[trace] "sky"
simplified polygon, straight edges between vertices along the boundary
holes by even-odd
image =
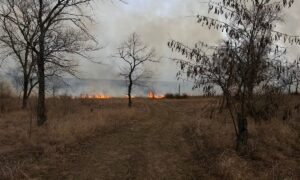
[[[202,3],[207,0],[126,0],[127,3],[122,3],[117,0],[95,0],[95,2],[89,9],[87,13],[93,17],[94,21],[89,26],[91,32],[96,38],[103,49],[92,54],[93,60],[102,64],[98,64],[85,60],[79,60],[78,77],[85,79],[120,79],[119,75],[121,63],[121,60],[111,57],[116,53],[117,49],[123,41],[127,40],[130,34],[134,32],[138,33],[142,41],[146,43],[150,48],[155,48],[157,56],[162,62],[147,65],[153,72],[153,80],[166,81],[176,81],[176,74],[178,71],[178,66],[172,61],[167,58],[175,56],[167,46],[168,40],[176,40],[188,45],[192,46],[195,42],[200,41],[207,42],[211,44],[216,44],[221,40],[222,36],[219,31],[213,30],[209,30],[196,23],[196,14],[207,15],[207,3]],[[300,9],[300,1],[296,1],[293,7],[285,13],[285,23],[278,27],[279,30],[288,34],[300,35],[300,14],[298,10]],[[292,47],[290,51],[290,59],[297,58],[299,47]]]
[[[210,32],[196,23],[195,17],[198,13],[207,14],[207,4],[200,3],[196,0],[159,0],[127,0],[127,5],[116,1],[112,2],[98,1],[93,8],[93,13],[95,17],[95,22],[93,25],[92,32],[97,38],[99,42],[104,48],[96,53],[95,61],[100,61],[105,65],[100,65],[87,62],[81,62],[80,76],[85,78],[108,79],[118,79],[120,60],[111,57],[123,41],[127,40],[128,36],[134,32],[138,33],[142,41],[146,43],[150,47],[155,48],[157,57],[160,58],[160,63],[156,63],[148,64],[148,66],[153,72],[153,80],[168,81],[176,81],[177,65],[168,58],[174,55],[167,46],[167,42],[172,39],[180,41],[188,45],[192,45],[199,40],[213,42],[217,42],[221,34],[214,32]]]
[[[221,37],[220,32],[213,30],[210,31],[196,23],[195,15],[200,14],[207,15],[207,4],[200,0],[126,0],[126,4],[120,2],[115,0],[108,1],[102,0],[98,0],[93,6],[91,12],[95,20],[91,28],[92,33],[96,36],[103,49],[93,55],[95,61],[100,61],[102,65],[92,63],[86,61],[80,62],[80,77],[84,78],[103,79],[118,79],[120,60],[111,57],[122,42],[126,40],[131,33],[135,32],[139,34],[141,38],[148,46],[156,49],[157,56],[161,58],[161,62],[157,64],[151,64],[147,66],[154,72],[153,80],[172,81],[176,80],[176,75],[178,68],[175,63],[167,59],[174,55],[167,46],[167,42],[172,39],[182,42],[187,45],[192,45],[199,40],[213,44],[219,42]],[[296,1],[293,7],[285,13],[285,23],[277,28],[287,34],[300,35],[300,15],[298,11],[300,8],[300,2]],[[299,47],[292,47],[290,51],[291,58],[296,58]]]

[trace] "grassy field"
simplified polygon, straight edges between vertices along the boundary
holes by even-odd
[[[226,111],[218,113],[216,109],[218,102],[217,98],[163,99],[159,100],[143,99],[134,99],[134,107],[128,110],[126,99],[112,99],[102,100],[61,98],[48,100],[48,123],[42,128],[36,127],[33,102],[31,102],[28,110],[20,110],[16,99],[1,100],[0,127],[0,179],[250,179],[300,179],[300,114],[299,109],[300,97],[286,97],[286,104],[276,115],[272,120],[259,122],[249,121],[249,145],[248,154],[242,157],[237,155],[234,149],[235,136],[232,122]],[[287,108],[291,110],[292,114],[291,118],[283,121],[284,112]]]

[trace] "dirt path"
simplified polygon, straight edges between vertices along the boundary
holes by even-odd
[[[180,140],[179,133],[182,132],[177,129],[181,127],[181,122],[176,122],[179,118],[175,116],[180,115],[172,109],[167,102],[159,102],[153,101],[153,103],[149,103],[149,118],[146,120],[136,120],[129,125],[114,132],[93,139],[89,144],[86,152],[78,157],[73,162],[65,163],[68,167],[64,173],[67,178],[72,179],[185,179],[186,175],[183,172],[184,159],[180,152]]]

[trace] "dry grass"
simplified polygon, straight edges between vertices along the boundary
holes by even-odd
[[[134,108],[129,110],[123,105],[124,100],[116,100],[112,105],[116,107],[111,107],[111,100],[100,101],[73,99],[64,97],[59,99],[50,99],[48,103],[48,123],[42,128],[36,126],[33,102],[30,103],[29,110],[22,110],[18,108],[18,100],[11,98],[6,111],[0,115],[0,177],[11,178],[18,178],[17,173],[22,177],[25,177],[24,169],[31,168],[28,164],[35,163],[42,158],[53,158],[53,156],[60,156],[87,139],[95,135],[99,131],[103,132],[110,131],[120,128],[133,118],[137,114],[141,114]],[[118,107],[118,114],[113,108]],[[103,102],[106,106],[102,107]]]
[[[187,145],[190,149],[190,160],[195,162],[194,177],[204,179],[213,177],[223,179],[300,179],[300,173],[300,114],[297,108],[300,102],[299,97],[288,97],[285,102],[281,110],[276,113],[276,117],[269,121],[255,122],[253,119],[249,124],[249,131],[250,135],[249,140],[248,154],[243,157],[238,156],[234,150],[234,141],[235,137],[232,125],[231,120],[227,118],[226,114],[218,114],[211,120],[208,113],[192,121],[185,126],[184,132]],[[287,109],[291,111],[293,115],[287,120],[283,120]]]
[[[5,112],[0,114],[0,179],[91,179],[155,179],[159,178],[172,179],[300,179],[300,114],[296,107],[300,101],[299,97],[293,97],[273,120],[258,123],[250,122],[249,127],[250,136],[249,143],[249,153],[244,157],[238,156],[234,150],[234,141],[235,137],[232,124],[226,113],[217,114],[215,110],[217,99],[209,98],[201,98],[178,100],[157,100],[135,99],[135,103],[132,109],[127,108],[125,99],[92,100],[73,99],[66,97],[48,100],[48,123],[42,128],[36,127],[35,122],[33,99],[31,101],[29,110],[22,110],[18,108],[18,100],[10,99],[7,104]],[[281,120],[286,109],[292,110],[292,116],[287,120]]]

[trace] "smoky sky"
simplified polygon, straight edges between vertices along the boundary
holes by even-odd
[[[197,0],[127,0],[126,4],[115,1],[107,1],[99,0],[93,6],[91,11],[94,17],[95,22],[91,25],[91,30],[99,42],[104,48],[95,54],[94,60],[101,61],[102,65],[100,65],[84,61],[80,61],[80,76],[85,78],[106,79],[119,79],[118,74],[119,68],[122,64],[117,59],[112,57],[120,43],[128,38],[129,35],[134,32],[138,33],[143,41],[150,47],[155,48],[157,56],[162,58],[160,64],[149,64],[148,66],[154,73],[153,79],[158,80],[176,80],[177,65],[166,58],[174,55],[167,46],[167,42],[172,39],[178,40],[188,45],[192,45],[199,40],[210,43],[218,43],[221,39],[222,35],[217,31],[213,30],[209,30],[196,23],[195,15],[200,14],[207,15],[207,3]],[[300,2],[297,1],[292,8],[284,13],[285,23],[278,26],[278,29],[288,34],[300,35],[299,16]],[[290,49],[290,59],[296,58],[299,48],[292,46]]]
[[[79,60],[78,75],[80,78],[93,79],[121,79],[118,75],[121,64],[120,60],[112,57],[121,43],[126,40],[131,33],[135,32],[139,34],[142,40],[151,48],[155,48],[157,56],[161,58],[161,63],[149,64],[146,66],[153,71],[153,80],[171,81],[175,81],[178,69],[177,65],[167,58],[175,55],[167,46],[167,42],[172,39],[176,40],[191,46],[198,41],[202,41],[212,44],[218,43],[222,39],[222,35],[219,31],[213,30],[209,30],[196,23],[196,14],[207,15],[208,11],[208,4],[201,0],[126,0],[126,4],[116,0],[96,0],[88,9],[87,14],[92,16],[94,20],[89,26],[90,31],[96,38],[99,43],[103,48],[96,52],[92,53],[93,61],[101,62],[101,64],[96,64],[86,60]],[[284,16],[285,22],[277,27],[279,31],[294,35],[300,35],[300,15],[299,17],[300,2],[296,1],[293,7],[284,12]],[[299,46],[287,46],[291,47],[289,50],[289,59],[297,58],[298,54]]]
[[[176,80],[176,74],[178,70],[176,64],[167,58],[173,55],[171,51],[167,46],[167,42],[173,38],[188,45],[191,45],[199,40],[213,42],[217,42],[220,37],[219,33],[209,31],[201,27],[197,24],[194,16],[200,13],[204,14],[207,13],[207,5],[194,0],[162,0],[158,1],[154,0],[127,0],[127,4],[120,3],[115,1],[111,2],[98,1],[93,8],[93,12],[95,17],[95,24],[93,24],[92,32],[97,38],[99,42],[104,48],[97,53],[95,61],[100,61],[105,65],[98,65],[86,62],[81,62],[81,67],[80,71],[82,77],[101,79],[117,79],[121,62],[117,59],[111,57],[121,43],[126,40],[130,34],[134,32],[138,33],[142,41],[146,43],[151,48],[155,48],[157,56],[160,60],[160,63],[154,63],[146,65],[153,71],[153,80]]]

